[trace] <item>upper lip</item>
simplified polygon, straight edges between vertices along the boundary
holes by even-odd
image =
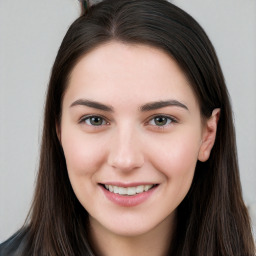
[[[157,183],[151,182],[134,182],[130,183],[118,182],[104,182],[99,184],[104,185],[110,185],[120,187],[125,187],[123,188],[130,187],[135,187],[143,185],[157,185]]]

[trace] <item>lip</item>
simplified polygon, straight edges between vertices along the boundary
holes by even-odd
[[[142,185],[153,185],[157,183],[147,182],[137,182],[131,183],[115,182],[105,182],[107,183],[103,182],[105,183],[101,183],[101,185],[109,185],[121,187],[126,187],[124,188],[131,187],[136,187]]]
[[[156,190],[158,187],[158,185],[145,192],[130,196],[126,196],[118,194],[116,194],[105,189],[103,185],[99,185],[99,186],[108,200],[117,205],[124,207],[134,207],[144,202],[149,199]],[[106,185],[111,185],[123,187],[133,187],[141,185],[149,185],[154,183],[131,183],[127,184],[115,182],[110,182],[112,183],[103,183]]]

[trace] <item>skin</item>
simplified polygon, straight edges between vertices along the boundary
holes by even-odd
[[[161,50],[145,45],[134,45],[112,41],[97,48],[86,54],[77,64],[72,71],[68,87],[63,100],[61,125],[57,127],[57,132],[64,151],[70,182],[78,199],[90,215],[90,232],[92,243],[98,254],[103,255],[135,255],[166,255],[175,224],[176,209],[188,192],[192,181],[197,161],[207,161],[215,139],[219,110],[214,110],[211,118],[203,122],[201,116],[197,100],[185,76],[173,59]],[[115,182],[143,184],[158,184],[149,198],[138,205],[131,207],[121,206],[114,203],[106,197],[100,184],[111,184]],[[170,101],[174,104],[154,109],[148,107],[151,102]],[[96,108],[95,105],[86,106],[82,100],[88,100],[108,106],[108,111]],[[88,116],[98,116],[96,124]],[[164,114],[165,118],[155,119]]]

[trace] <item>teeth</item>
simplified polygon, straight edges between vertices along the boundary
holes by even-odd
[[[104,185],[105,188],[111,192],[122,195],[126,195],[130,196],[141,193],[145,192],[152,188],[155,185],[142,185],[134,187],[130,187],[124,188],[126,187],[121,187],[109,185]]]
[[[141,186],[137,186],[136,189],[136,193],[142,193],[144,189],[144,187],[142,184]]]
[[[136,187],[130,187],[126,190],[128,190],[127,194],[130,195],[135,195],[136,193]]]
[[[145,191],[147,191],[152,187],[150,185],[146,185],[145,187]]]
[[[114,189],[114,193],[119,193],[119,187],[115,186],[113,187]]]
[[[117,187],[118,188],[117,191],[118,191],[117,193],[119,193],[120,195],[126,195],[127,194],[127,190],[128,190],[127,188],[119,187],[119,188]],[[116,191],[116,190],[113,190]],[[116,193],[116,192],[115,192]]]

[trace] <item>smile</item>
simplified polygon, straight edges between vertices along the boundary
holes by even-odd
[[[157,185],[150,184],[152,185],[141,185],[133,187],[120,187],[112,185],[104,185],[104,188],[109,191],[113,193],[125,196],[132,196],[138,194],[142,194],[140,193],[146,192],[151,189]]]
[[[158,188],[160,184],[127,184],[119,184],[115,183],[111,184],[101,184],[103,183],[99,184],[102,191],[106,198],[112,202],[113,203],[122,207],[134,207],[143,203],[147,201],[153,194],[157,193],[158,189]]]

